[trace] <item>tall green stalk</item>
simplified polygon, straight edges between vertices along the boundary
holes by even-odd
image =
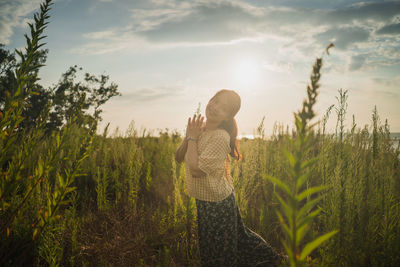
[[[320,74],[320,70],[322,66],[322,58],[317,58],[315,62],[311,76],[311,85],[307,86],[307,99],[303,101],[303,105],[301,110],[294,114],[296,131],[292,138],[287,137],[287,140],[291,147],[291,151],[285,150],[283,151],[288,162],[287,171],[289,178],[288,183],[271,176],[265,175],[265,178],[277,185],[282,191],[274,193],[281,205],[280,210],[276,212],[284,232],[285,238],[282,243],[289,257],[290,266],[303,266],[311,252],[335,234],[338,231],[332,231],[321,236],[303,245],[304,238],[309,231],[311,227],[313,219],[320,213],[321,209],[316,207],[322,196],[316,196],[316,194],[326,189],[326,186],[305,187],[310,177],[314,171],[314,167],[319,158],[316,157],[306,160],[306,156],[314,144],[312,133],[313,125],[309,123],[315,116],[313,109],[318,93]]]

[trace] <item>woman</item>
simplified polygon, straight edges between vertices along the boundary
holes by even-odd
[[[237,142],[238,131],[234,117],[240,109],[241,101],[239,96],[234,90],[221,90],[211,98],[206,108],[206,122],[203,126],[204,117],[200,115],[189,118],[185,138],[176,153],[176,162],[186,161],[186,185],[187,193],[196,200],[199,244],[201,261],[201,266],[277,266],[283,257],[279,254],[261,237],[247,228],[243,223],[235,199],[233,185],[229,170],[229,155],[236,159],[240,158]]]

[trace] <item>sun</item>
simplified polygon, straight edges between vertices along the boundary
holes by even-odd
[[[242,59],[235,64],[233,71],[234,78],[239,84],[244,85],[253,85],[257,83],[259,81],[260,77],[260,68],[259,64],[256,60],[252,59]]]

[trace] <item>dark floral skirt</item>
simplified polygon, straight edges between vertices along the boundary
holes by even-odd
[[[263,238],[246,227],[243,223],[235,199],[234,192],[225,199],[219,202],[213,202],[203,201],[196,199],[199,246],[202,267],[211,266],[227,266],[232,267],[236,266],[240,267],[251,266],[275,266],[276,261],[281,257]]]

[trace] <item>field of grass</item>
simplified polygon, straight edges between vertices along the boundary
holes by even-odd
[[[65,122],[61,128],[50,132],[44,127],[51,109],[44,110],[36,126],[26,129],[20,127],[27,98],[35,93],[33,88],[40,65],[36,63],[47,10],[51,1],[46,0],[38,17],[26,51],[16,73],[15,88],[11,88],[0,114],[0,191],[0,266],[199,266],[195,202],[185,193],[185,167],[174,160],[175,152],[183,138],[177,132],[160,132],[158,137],[151,136],[146,131],[138,132],[133,125],[123,132],[117,130],[111,133],[107,127],[102,135],[96,134],[97,120],[87,120],[83,117],[74,117]],[[316,100],[321,59],[316,60],[307,92],[308,100],[303,103],[303,110],[296,113],[296,130],[289,131],[287,127],[276,125],[271,136],[265,137],[263,121],[257,128],[257,139],[241,139],[240,148],[243,158],[239,161],[231,161],[231,173],[234,183],[236,199],[245,224],[258,233],[280,251],[293,253],[292,266],[398,266],[400,259],[400,148],[391,140],[388,122],[381,122],[376,109],[371,111],[371,124],[360,128],[353,119],[351,128],[345,128],[347,105],[347,92],[340,89],[336,104],[327,110],[323,118],[314,118],[312,107]],[[337,120],[336,133],[327,133],[325,129],[328,120]],[[314,242],[327,233],[335,234],[319,242]],[[317,123],[311,128],[311,120]]]
[[[10,235],[2,237],[2,256],[13,261],[34,262],[40,265],[90,265],[197,266],[199,262],[196,234],[196,213],[194,201],[185,194],[185,170],[183,165],[174,163],[174,153],[182,138],[177,134],[164,132],[158,137],[144,136],[131,129],[125,133],[116,132],[94,137],[89,155],[82,161],[80,172],[74,180],[75,190],[65,197],[68,202],[58,210],[59,217],[44,228],[39,239],[31,239],[34,228],[30,227],[36,220],[36,214],[45,209],[49,192],[54,193],[55,189],[45,188],[59,186],[55,178],[58,171],[66,167],[57,165],[34,192],[12,226]],[[335,229],[340,230],[337,234],[312,253],[309,259],[325,266],[395,266],[399,262],[400,240],[400,180],[399,151],[391,146],[387,126],[377,124],[375,128],[352,129],[344,131],[342,139],[335,135],[322,134],[320,129],[312,133],[313,147],[308,156],[318,155],[317,167],[307,182],[307,187],[328,184],[329,188],[318,204],[322,211],[315,219],[305,240]],[[292,135],[278,127],[270,138],[243,139],[240,143],[243,160],[231,163],[231,171],[235,186],[235,193],[245,224],[260,234],[274,246],[284,251],[280,241],[283,235],[276,212],[280,205],[273,193],[279,188],[264,178],[264,174],[272,175],[284,181],[288,176],[286,169],[288,163],[282,151],[290,146],[286,138]],[[34,148],[33,157],[26,159],[24,172],[35,172],[35,166],[50,141],[45,139]],[[63,150],[67,154],[78,153],[80,136],[85,134],[75,128]],[[20,186],[29,186],[30,179],[21,176]],[[20,200],[20,194],[12,195],[12,203]]]

